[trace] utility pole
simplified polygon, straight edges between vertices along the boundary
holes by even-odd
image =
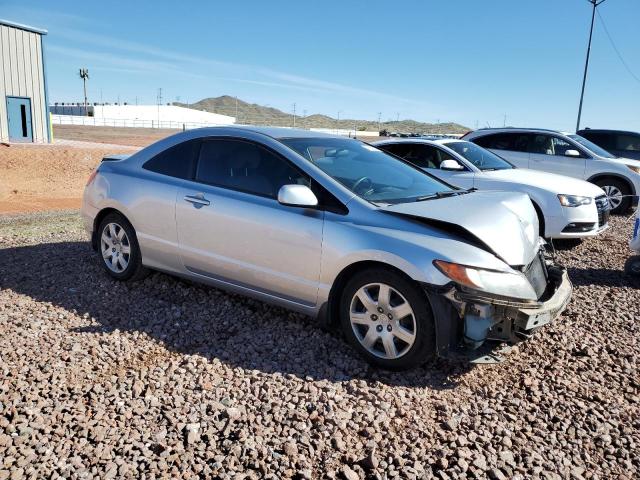
[[[79,77],[83,80],[84,100],[84,113],[86,117],[88,115],[87,106],[87,97],[86,82],[89,78],[89,76],[88,69],[84,68],[80,68],[79,71]]]
[[[302,116],[303,122],[303,126],[304,124],[303,128],[306,128],[306,123],[307,123],[306,121],[307,111],[305,108],[303,111],[303,118]]]
[[[587,52],[584,71],[581,93],[578,114],[576,127],[576,131],[580,130],[580,125],[583,102],[588,69],[590,54],[592,39],[595,17],[597,7],[602,4],[606,0],[588,0],[593,6],[592,14],[589,37]]]
[[[503,128],[506,127],[507,116],[506,112],[504,115],[503,122]]]
[[[235,96],[235,112],[236,122],[238,118],[238,98],[239,97]]]
[[[297,127],[296,126],[296,104],[294,101],[293,106],[293,113],[292,118],[293,128]]]
[[[338,111],[337,116],[336,133],[337,134],[340,127],[340,117],[341,111]]]
[[[381,129],[381,112],[378,112],[378,133],[380,133]]]

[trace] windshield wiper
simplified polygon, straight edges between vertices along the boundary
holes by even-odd
[[[443,198],[460,195],[472,192],[476,190],[474,187],[470,189],[464,189],[458,190],[444,191],[436,192],[433,194],[418,197],[414,200],[417,202],[429,200],[437,198]]]

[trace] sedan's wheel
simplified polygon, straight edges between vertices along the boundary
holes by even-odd
[[[630,191],[627,185],[623,182],[614,178],[605,178],[596,182],[596,184],[602,188],[607,196],[611,210],[611,213],[616,214],[623,214],[627,212],[631,205]]]
[[[394,360],[406,354],[414,344],[416,336],[416,326],[414,313],[408,301],[395,289],[384,283],[372,283],[361,287],[352,298],[350,312],[351,327],[358,341],[371,354],[385,359]]]
[[[108,223],[103,229],[100,241],[100,246],[103,259],[108,269],[116,273],[122,273],[128,266],[131,253],[131,248],[130,241],[123,227],[116,223]]]
[[[98,228],[99,237],[98,242],[99,252],[103,266],[112,277],[119,280],[135,280],[143,278],[148,272],[142,264],[141,254],[134,229],[124,216],[118,213],[109,213],[101,222]]]
[[[434,324],[430,307],[425,296],[413,282],[394,271],[382,269],[371,269],[356,274],[348,283],[344,289],[341,304],[341,321],[344,333],[360,353],[371,363],[390,369],[404,369],[413,367],[433,357],[435,353],[435,343]]]

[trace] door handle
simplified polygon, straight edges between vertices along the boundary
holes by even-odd
[[[210,205],[210,201],[205,198],[204,199],[204,195],[186,195],[185,197],[184,195],[184,200],[190,203],[196,208],[200,208],[204,206],[208,206]]]

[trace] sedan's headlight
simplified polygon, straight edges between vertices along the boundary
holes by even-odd
[[[628,165],[626,166],[633,171],[638,174],[640,174],[640,167]]]
[[[569,207],[576,207],[584,205],[588,205],[593,202],[593,198],[591,197],[572,195],[558,194],[558,198],[562,206]]]
[[[472,289],[506,297],[531,300],[537,300],[537,296],[533,288],[527,278],[521,272],[507,272],[477,268],[439,260],[434,260],[433,264],[447,277],[458,284]]]

